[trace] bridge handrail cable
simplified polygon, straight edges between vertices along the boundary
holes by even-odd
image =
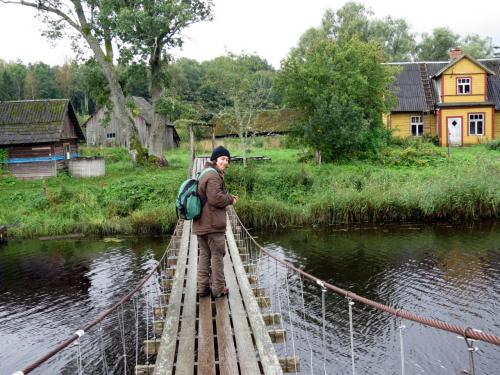
[[[298,273],[304,277],[333,292],[339,295],[372,307],[386,312],[397,317],[412,321],[435,328],[457,334],[467,339],[472,339],[487,342],[496,345],[500,345],[500,337],[496,335],[468,327],[462,327],[439,320],[427,317],[423,317],[403,309],[398,309],[366,298],[326,282],[300,269],[268,252],[265,248],[261,246],[249,232],[242,222],[238,215],[235,215],[240,225],[257,248],[266,255],[288,268]]]
[[[157,263],[155,267],[126,295],[112,306],[96,318],[82,327],[76,330],[72,336],[65,341],[61,343],[49,352],[22,370],[13,374],[28,374],[58,353],[67,347],[82,336],[89,330],[104,320],[108,316],[115,311],[122,305],[133,297],[139,290],[156,272],[166,258],[172,243],[175,232],[174,232],[162,257]]]

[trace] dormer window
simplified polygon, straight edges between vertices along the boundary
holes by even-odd
[[[471,78],[467,77],[461,77],[457,78],[457,94],[460,95],[467,95],[471,94]]]

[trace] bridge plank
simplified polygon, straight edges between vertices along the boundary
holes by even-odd
[[[215,375],[216,372],[215,367],[215,355],[213,331],[212,308],[211,298],[209,297],[199,298],[199,327],[198,350],[198,374]]]
[[[198,250],[198,243],[196,235],[191,235],[189,249],[189,258],[184,301],[182,312],[178,351],[176,362],[176,374],[183,375],[190,375],[194,373],[194,364],[196,325],[196,300]]]
[[[242,374],[256,374],[260,373],[258,362],[256,355],[256,351],[252,340],[250,328],[247,319],[247,315],[244,308],[236,278],[229,254],[227,254],[224,259],[225,275],[226,283],[230,292],[228,297],[231,311],[231,316],[234,328],[237,352],[240,367]]]
[[[227,221],[226,236],[233,264],[239,284],[241,292],[253,333],[256,344],[263,368],[264,374],[269,375],[281,374],[283,373],[273,345],[270,338],[259,307],[249,282],[243,266],[232,230],[232,228],[229,217]]]
[[[176,339],[178,332],[180,313],[187,256],[191,231],[191,221],[184,221],[183,229],[176,274],[173,280],[169,304],[160,346],[157,357],[154,372],[157,375],[168,375],[173,374],[176,344]]]
[[[216,308],[216,317],[217,339],[218,345],[219,365],[220,375],[232,375],[239,374],[236,354],[229,317],[229,308],[227,298],[218,298],[215,300]]]

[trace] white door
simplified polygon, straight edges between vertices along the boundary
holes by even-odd
[[[450,117],[447,121],[448,135],[448,139],[450,144],[453,145],[461,145],[462,143],[462,118],[460,117]]]

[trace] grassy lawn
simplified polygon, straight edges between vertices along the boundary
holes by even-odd
[[[232,164],[226,174],[228,190],[240,196],[237,209],[243,221],[253,227],[269,227],[335,224],[357,222],[472,220],[500,217],[500,151],[487,149],[482,145],[452,150],[451,160],[446,157],[446,150],[429,145],[393,146],[382,152],[380,156],[358,160],[316,165],[299,148],[286,148],[282,137],[256,139],[250,151],[251,156],[269,156],[273,161],[250,163],[246,170],[236,162]],[[20,224],[9,231],[11,236],[32,237],[82,232],[89,235],[169,233],[176,221],[174,202],[178,187],[187,176],[188,152],[187,146],[167,153],[169,168],[148,167],[133,165],[124,149],[83,149],[84,154],[106,156],[106,177],[82,179],[64,175],[44,180],[20,180],[10,177],[0,177],[0,224]],[[224,143],[235,156],[240,154],[238,139],[225,139]],[[199,155],[210,154],[210,141],[198,143]]]

